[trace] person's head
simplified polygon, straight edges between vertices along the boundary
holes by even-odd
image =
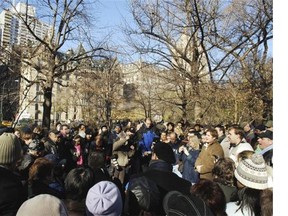
[[[59,136],[59,134],[60,132],[56,130],[50,130],[48,136],[55,144],[58,140]]]
[[[217,130],[218,136],[219,137],[223,136],[224,134],[225,136],[225,127],[224,126],[219,124],[220,125],[218,125],[214,128]]]
[[[170,141],[171,143],[175,143],[179,140],[178,139],[177,133],[173,132],[171,132],[169,138],[170,136]]]
[[[120,124],[116,124],[114,130],[118,135],[122,130],[122,126]]]
[[[89,190],[87,194],[85,203],[86,205],[87,210],[86,212],[88,216],[102,216],[104,215],[117,216],[121,215],[122,211],[123,202],[122,199],[121,194],[118,188],[113,182],[107,181],[100,181],[100,182],[96,184],[92,187]]]
[[[101,128],[101,132],[106,132],[108,129],[109,128],[105,125],[104,124]]]
[[[167,136],[167,132],[163,131],[162,133],[161,131],[160,140],[160,141],[165,142],[168,140]]]
[[[80,135],[76,135],[73,139],[74,145],[80,145],[81,141],[81,136]]]
[[[37,139],[34,139],[29,143],[28,148],[28,153],[33,156],[36,157],[38,157],[43,156],[44,152],[45,149],[44,144],[43,142]]]
[[[105,156],[103,152],[97,151],[91,151],[93,152],[89,153],[88,160],[88,165],[94,172],[96,169],[103,168],[105,167]]]
[[[83,131],[84,133],[86,128],[85,124],[81,123],[80,123],[78,127],[78,131]]]
[[[200,142],[199,138],[195,135],[193,136],[188,136],[188,145],[195,150],[199,150],[200,146]]]
[[[60,132],[62,135],[67,136],[69,133],[69,126],[66,124],[62,124],[60,128]]]
[[[161,142],[159,142],[155,144],[152,150],[153,150],[152,155],[152,159],[156,160],[159,159],[167,162],[172,164],[176,162],[175,157],[173,150],[171,146]]]
[[[167,130],[170,131],[174,131],[174,125],[175,127],[174,123],[170,122],[168,122],[167,125]]]
[[[103,146],[103,137],[101,135],[97,135],[96,137],[95,135],[95,142],[97,147],[99,147]]]
[[[152,120],[150,118],[146,118],[145,121],[146,128],[151,128],[152,126]]]
[[[27,145],[32,141],[33,135],[33,131],[29,128],[25,128],[23,129],[22,130],[21,135],[21,139],[23,140],[26,145]]]
[[[259,148],[263,150],[264,149],[273,144],[273,132],[269,130],[266,130],[266,131],[259,134],[258,133],[258,138]]]
[[[267,130],[273,131],[273,121],[272,120],[268,120],[265,124],[266,131]]]
[[[251,126],[249,122],[244,122],[242,123],[241,124],[242,129],[243,127],[244,132],[249,132],[251,130]]]
[[[52,173],[54,166],[53,161],[52,163],[49,159],[42,157],[36,159],[31,167],[30,166],[29,173],[29,177],[28,181],[31,183],[35,181],[41,181],[46,183],[50,183],[52,181],[52,177],[53,173]]]
[[[43,136],[43,128],[40,126],[36,126],[33,130],[33,138],[36,138],[41,139]]]
[[[0,137],[0,165],[4,166],[10,169],[14,169],[16,165],[17,161],[18,161],[21,159],[22,155],[22,148],[19,140],[17,136],[16,136],[12,133],[8,133],[4,132]]]
[[[246,150],[241,152],[240,152],[237,157],[237,161],[240,162],[242,160],[250,158],[254,153],[254,151]]]
[[[206,131],[206,142],[209,144],[211,144],[215,142],[215,140],[216,142],[218,138],[218,134],[216,129],[210,128]]]
[[[61,123],[62,122],[57,122],[55,125],[56,130],[60,131]]]
[[[176,127],[180,129],[182,129],[183,126],[181,121],[179,121],[178,120],[177,125]]]
[[[203,127],[199,124],[197,122],[194,126],[194,130],[198,132],[202,131],[201,130],[201,127]]]
[[[191,187],[191,193],[204,201],[214,214],[216,216],[221,216],[226,215],[226,201],[224,193],[220,187],[216,182],[209,180],[203,179],[198,182]]]
[[[68,174],[65,179],[65,189],[67,197],[68,198],[74,200],[80,201],[86,198],[87,194],[89,190],[94,184],[94,178],[92,170],[87,168],[81,167],[77,168],[75,168],[71,170]]]
[[[214,180],[221,183],[225,185],[234,186],[234,172],[236,168],[235,165],[234,161],[232,159],[225,157],[227,158],[220,158],[215,164],[213,170],[212,168],[212,173]]]
[[[238,188],[241,188],[246,187],[254,189],[261,190],[268,188],[268,174],[265,162],[263,156],[258,154],[253,154],[252,156],[246,159],[241,160],[238,165],[234,173],[235,176],[237,180],[237,184]]]
[[[207,143],[207,141],[206,132],[202,134],[201,135],[201,142],[202,144]]]
[[[35,213],[38,213],[42,215],[56,215],[67,216],[69,215],[67,209],[65,205],[61,200],[56,197],[49,194],[41,194],[27,200],[22,204],[18,210],[16,215],[19,216],[35,215]]]
[[[85,131],[85,136],[86,140],[91,140],[93,136],[93,130],[90,128],[86,128]]]
[[[242,140],[244,137],[244,132],[242,128],[238,126],[232,126],[234,127],[230,127],[228,131],[228,136],[227,136],[230,142],[230,143],[235,144],[239,144]]]

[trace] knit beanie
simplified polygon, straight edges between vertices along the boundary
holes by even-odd
[[[262,190],[267,188],[268,186],[268,175],[266,165],[264,159],[262,155],[254,154],[251,157],[240,161],[234,173],[237,180],[245,186],[250,188]]]
[[[64,204],[61,200],[56,197],[49,194],[40,194],[24,202],[18,210],[16,216],[26,216],[35,215],[36,212],[40,215],[59,216],[67,216],[69,215],[65,205]]]
[[[88,192],[88,193],[86,197],[86,205],[88,212],[89,210],[88,215],[101,216],[107,215],[112,216],[117,216],[121,215],[122,211],[122,198],[119,190],[116,185],[112,182],[108,181],[101,181],[93,186]]]
[[[22,154],[22,150],[20,142],[18,138],[12,133],[8,133],[4,132],[0,137],[0,164],[5,165],[7,165],[12,164],[20,159]]]
[[[160,142],[159,142],[154,145],[153,150],[157,157],[162,160],[172,164],[176,162],[175,156],[172,147],[168,144]]]

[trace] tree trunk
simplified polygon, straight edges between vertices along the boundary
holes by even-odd
[[[106,113],[105,118],[106,116],[106,123],[107,121],[110,127],[111,125],[111,106],[112,104],[110,100],[108,99],[105,100],[106,109]]]
[[[43,108],[43,112],[42,127],[45,128],[50,129],[51,116],[52,100],[52,87],[46,87],[48,88],[44,88],[44,97]]]

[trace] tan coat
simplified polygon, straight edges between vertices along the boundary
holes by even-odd
[[[215,156],[219,157],[217,158],[222,158],[224,157],[224,153],[222,147],[218,142],[214,142],[207,147],[203,146],[201,151],[195,163],[195,167],[202,165],[199,172],[200,174],[200,179],[206,179],[213,180],[212,171],[216,158]]]
[[[129,152],[126,152],[119,150],[121,146],[128,144],[126,143],[127,139],[125,138],[120,138],[120,139],[113,143],[112,155],[113,154],[119,155],[117,160],[119,165],[120,166],[124,167],[128,165],[129,161],[129,158],[133,156],[134,152],[134,150],[130,150]]]

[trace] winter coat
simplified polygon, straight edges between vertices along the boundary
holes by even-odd
[[[224,153],[222,148],[220,144],[217,142],[216,142],[209,144],[207,147],[203,146],[201,151],[195,163],[195,167],[200,166],[201,166],[200,175],[200,179],[204,179],[213,180],[212,171],[212,170],[214,167],[215,160],[218,158],[222,158],[224,157]]]
[[[120,138],[120,139],[113,143],[112,154],[112,155],[116,154],[118,156],[117,160],[119,165],[124,167],[128,165],[129,161],[129,158],[133,156],[135,151],[129,148],[131,147],[128,144],[128,140],[125,138]]]
[[[197,183],[199,180],[199,173],[194,169],[196,160],[198,158],[200,151],[201,150],[191,150],[193,149],[189,150],[189,154],[188,157],[185,153],[181,154],[180,159],[181,161],[182,159],[183,167],[182,178],[183,178],[191,182],[192,183]]]
[[[17,212],[17,211],[22,204],[27,198],[27,194],[18,176],[11,171],[3,167],[0,167],[0,215],[3,216],[15,216]]]

